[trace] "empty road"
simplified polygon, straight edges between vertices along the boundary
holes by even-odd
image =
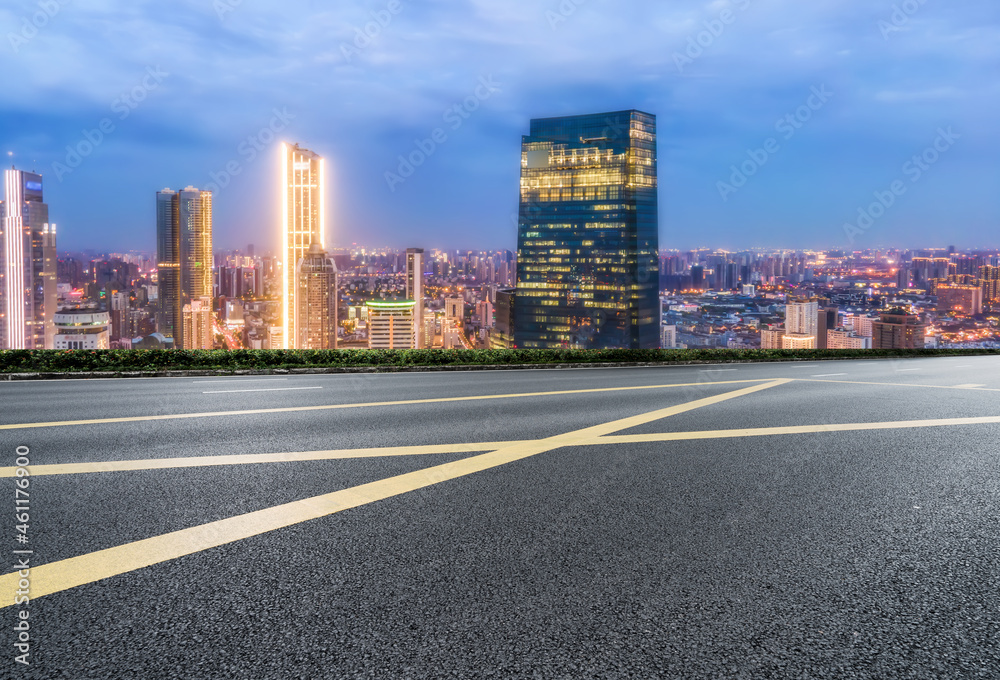
[[[221,678],[997,678],[1000,667],[1000,357],[951,358],[613,369],[0,382],[0,494],[8,508],[5,575],[0,575],[2,678],[86,679]]]

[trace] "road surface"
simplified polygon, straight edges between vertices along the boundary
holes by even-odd
[[[997,678],[1000,663],[1000,357],[646,368],[0,383],[0,489],[16,507],[18,447],[27,447],[30,499],[27,529],[8,512],[6,559],[16,566],[14,550],[30,550],[29,603],[14,605],[21,575],[0,576],[4,678],[576,678]],[[18,616],[29,616],[28,666],[15,661]]]

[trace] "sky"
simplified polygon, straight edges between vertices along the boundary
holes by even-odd
[[[294,0],[151,0],[7,0],[0,9],[0,150],[17,168],[42,172],[51,220],[59,225],[59,250],[155,250],[155,191],[192,185],[213,190],[215,248],[277,250],[279,143],[295,141],[329,159],[328,246],[515,249],[521,139],[533,118],[638,109],[657,115],[661,249],[980,247],[1000,247],[1000,4],[993,0],[731,0],[450,0],[337,2]]]

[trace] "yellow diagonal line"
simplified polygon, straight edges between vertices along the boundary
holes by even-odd
[[[190,457],[94,462],[67,464],[32,465],[30,469],[31,477],[161,469],[172,469],[273,463],[314,461],[459,453],[470,453],[490,451],[520,442],[467,443],[321,451]],[[16,467],[0,468],[0,478],[15,477]]]
[[[30,597],[34,599],[258,535],[469,475],[607,434],[750,394],[790,382],[781,380],[763,384],[540,440],[516,443],[491,452],[300,501],[293,502],[32,568]],[[0,593],[6,593],[0,604],[0,608],[13,605],[19,577],[16,572],[0,577]]]
[[[867,423],[810,425],[764,428],[721,430],[608,436],[580,443],[583,445],[607,445],[639,443],[751,437],[830,432],[865,431],[993,424],[1000,424],[1000,416],[980,417]]]
[[[308,412],[360,408],[367,408],[472,401],[477,401],[584,394],[649,390],[686,387],[702,387],[716,385],[727,385],[765,382],[767,378],[766,379],[744,380],[657,385],[586,389],[497,395],[481,395],[381,402],[373,402],[262,409],[158,415],[65,421],[26,423],[0,425],[0,430],[27,429],[166,420],[285,413]]]

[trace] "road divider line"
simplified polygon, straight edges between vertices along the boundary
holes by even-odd
[[[38,566],[31,569],[31,598],[35,599],[259,535],[470,475],[594,438],[782,385],[791,381],[779,380],[766,383],[535,441],[514,443],[494,451],[331,493],[285,504]],[[14,605],[19,576],[17,571],[0,576],[0,609]]]
[[[446,444],[364,449],[353,449],[320,451],[190,457],[41,465],[31,465],[31,476],[48,476],[150,470],[162,470],[205,467],[294,462],[428,455],[456,453],[472,453],[490,451],[521,442],[505,442]],[[10,478],[15,476],[17,467],[0,467],[0,478]]]
[[[824,374],[811,376],[814,378],[833,377],[837,377],[849,375],[846,373],[838,373],[834,374]]]
[[[281,388],[261,388],[241,390],[204,391],[203,394],[224,394],[241,393],[264,392],[290,391],[307,390],[319,390],[324,388],[321,386],[311,386],[307,387]]]
[[[619,392],[719,385],[758,383],[766,382],[771,379],[750,379],[744,380],[671,384],[647,386],[635,386],[496,395],[479,395],[396,401],[286,407],[262,409],[157,415],[66,421],[26,423],[0,425],[0,430],[9,430],[75,426],[199,418],[221,417],[321,411],[345,409],[399,406],[470,401],[479,401]]]

